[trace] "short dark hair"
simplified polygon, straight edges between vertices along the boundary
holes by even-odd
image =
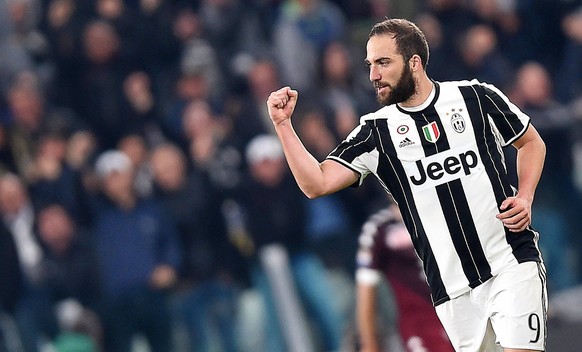
[[[393,18],[376,23],[372,28],[369,34],[369,38],[380,35],[391,35],[395,41],[398,49],[406,62],[416,53],[421,59],[423,68],[426,69],[429,58],[429,48],[426,38],[424,34],[417,25],[410,21],[405,19]]]

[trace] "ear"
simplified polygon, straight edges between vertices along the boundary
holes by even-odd
[[[423,70],[422,61],[419,55],[415,54],[410,58],[409,62],[410,68],[412,71]]]

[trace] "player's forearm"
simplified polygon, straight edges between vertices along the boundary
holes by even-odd
[[[536,138],[530,140],[518,149],[517,156],[518,193],[518,196],[525,198],[532,202],[534,197],[535,191],[541,176],[545,158],[546,148],[544,143],[541,138]]]
[[[295,178],[298,185],[305,195],[310,198],[315,198],[326,194],[325,178],[319,162],[304,146],[294,130],[290,120],[275,125],[275,129],[281,141],[286,158],[290,168]]]

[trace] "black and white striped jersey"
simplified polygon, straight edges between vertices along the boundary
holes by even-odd
[[[405,109],[397,105],[386,106],[375,112],[362,117],[359,125],[327,158],[338,162],[360,174],[360,184],[368,174],[374,174],[386,190],[398,204],[418,255],[422,260],[434,303],[437,305],[462,294],[486,281],[505,267],[527,261],[542,261],[537,245],[538,235],[531,227],[520,233],[510,233],[496,217],[503,200],[515,194],[515,188],[511,185],[506,171],[502,147],[511,144],[526,131],[530,120],[494,86],[474,81],[435,82],[433,92],[424,104],[414,109]]]

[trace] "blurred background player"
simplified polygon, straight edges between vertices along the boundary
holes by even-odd
[[[356,314],[361,347],[360,352],[374,352],[385,351],[387,346],[381,337],[387,336],[385,332],[378,331],[378,301],[377,292],[383,276],[387,279],[395,300],[397,311],[397,323],[402,344],[407,352],[421,351],[426,352],[450,352],[454,351],[442,326],[434,310],[425,276],[419,259],[415,253],[410,236],[403,223],[398,207],[392,203],[387,207],[380,210],[371,216],[363,225],[359,238],[359,249],[357,256],[356,284],[357,288]]]

